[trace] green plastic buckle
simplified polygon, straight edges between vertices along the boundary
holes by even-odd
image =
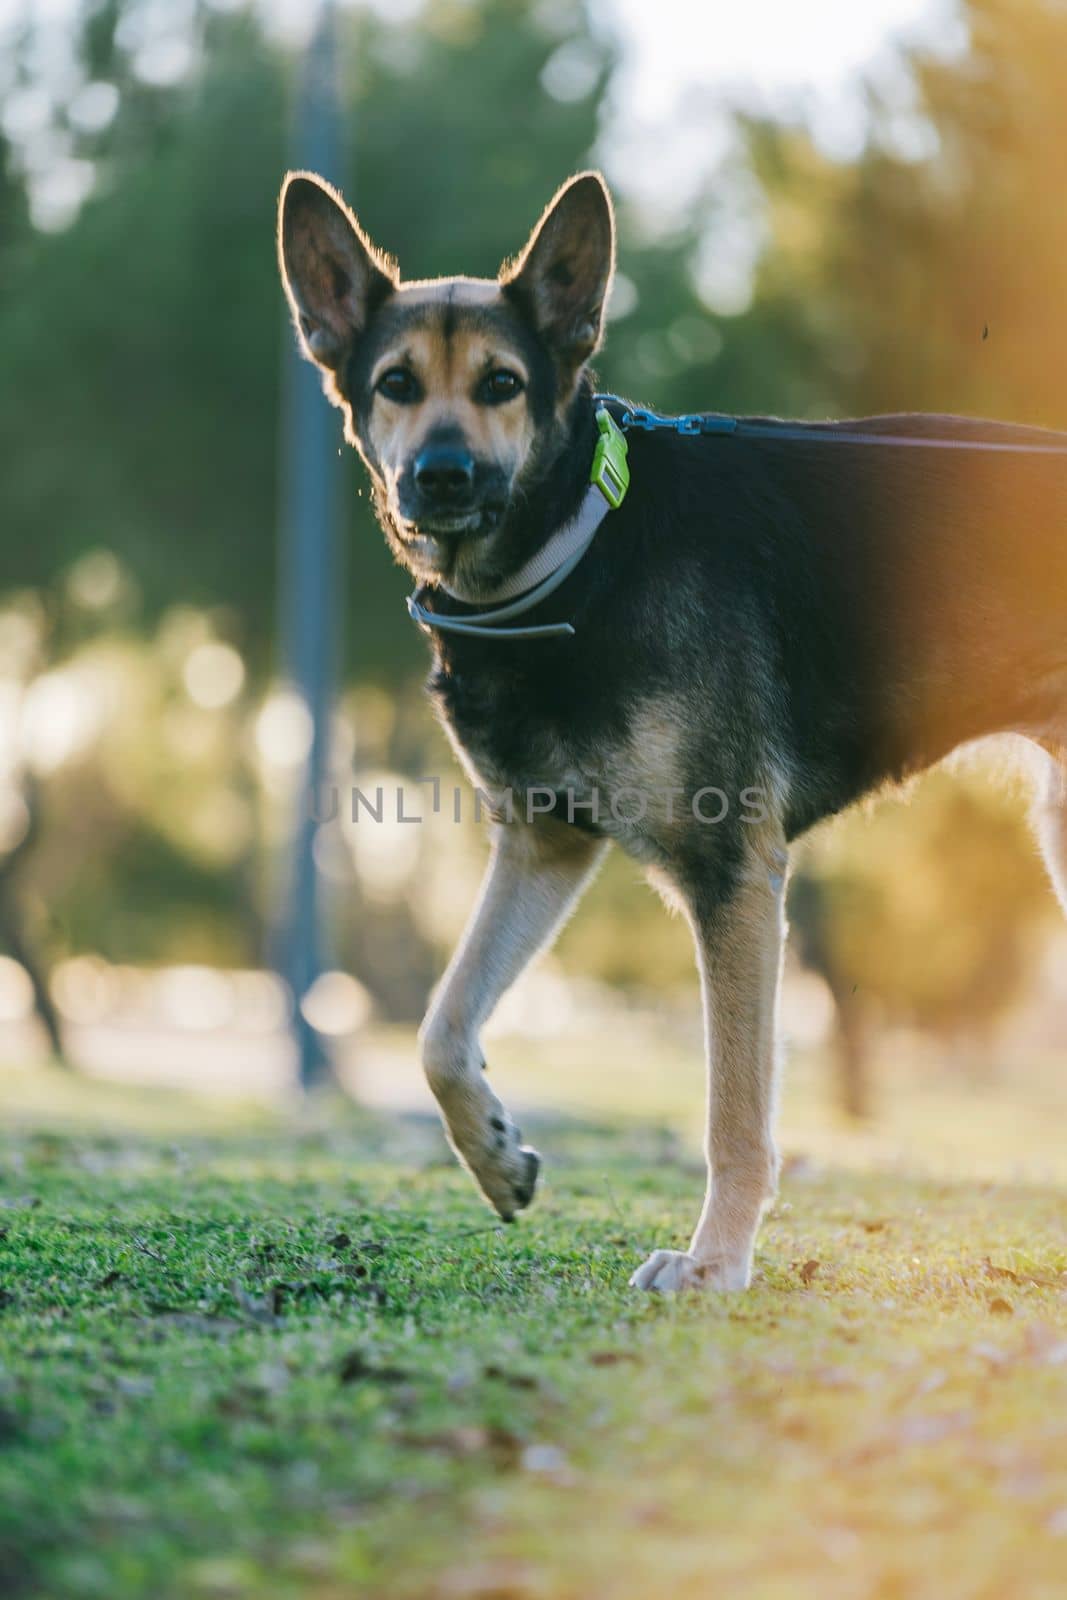
[[[605,408],[599,408],[595,414],[599,432],[590,475],[590,483],[598,487],[613,510],[621,505],[629,486],[628,447],[625,435]]]

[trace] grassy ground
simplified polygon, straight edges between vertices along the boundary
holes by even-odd
[[[384,1600],[654,1600],[739,1594],[750,1600],[1058,1597],[1067,1590],[1067,1219],[1060,1185],[842,1167],[823,1124],[818,1161],[793,1158],[761,1241],[755,1290],[723,1301],[639,1299],[625,1289],[629,1271],[650,1247],[684,1240],[700,1183],[688,1149],[636,1117],[528,1128],[552,1160],[542,1201],[513,1229],[494,1225],[428,1125],[334,1111],[300,1127],[162,1096],[4,1073],[0,1087],[10,1129],[0,1146],[0,1594],[70,1600],[380,1597]],[[978,1098],[959,1090],[953,1103],[964,1148]],[[1005,1118],[1001,1142],[1005,1175],[1025,1150]],[[975,1166],[984,1162],[986,1118],[977,1117]]]

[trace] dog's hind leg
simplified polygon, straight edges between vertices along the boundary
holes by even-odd
[[[1034,812],[1037,833],[1052,882],[1065,913],[1067,915],[1067,747],[1044,744],[1049,758],[1042,780],[1042,787]]]
[[[458,948],[436,992],[420,1035],[424,1068],[443,1115],[452,1146],[499,1214],[507,1221],[531,1201],[540,1164],[537,1153],[521,1143],[521,1134],[487,1084],[478,1033],[506,990],[560,926],[605,847],[601,841],[547,817],[533,824],[515,822],[496,826],[480,898]]]
[[[699,885],[685,887],[686,907],[696,938],[704,1005],[708,1063],[707,1188],[703,1209],[687,1253],[657,1249],[630,1279],[635,1288],[667,1291],[687,1289],[735,1290],[748,1287],[755,1238],[764,1207],[774,1195],[778,1166],[773,1139],[776,1055],[776,1012],[784,936],[784,892],[788,861],[783,839],[769,835],[746,840],[745,859],[730,895],[707,904]]]

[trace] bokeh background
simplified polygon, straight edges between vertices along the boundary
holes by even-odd
[[[315,8],[198,0],[5,0],[0,23],[0,1059],[20,1065],[60,1053],[71,1070],[274,1097],[293,1083],[292,1000],[271,967],[309,730],[279,647],[284,393],[290,339],[273,257],[274,205],[281,175],[294,159],[294,104]],[[339,177],[368,230],[414,275],[490,272],[519,245],[560,179],[591,161],[603,167],[618,198],[621,265],[600,373],[603,385],[663,409],[724,409],[818,417],[896,409],[959,411],[1067,427],[1066,211],[1058,203],[1067,138],[1067,9],[1057,0],[880,0],[879,4],[597,0],[388,0],[339,7],[335,55],[344,112]],[[950,1084],[995,1107],[1001,1089],[1039,1125],[1057,1092],[1067,1016],[1067,941],[1026,825],[1027,784],[1001,752],[965,761],[818,833],[799,853],[784,1019],[801,1078],[842,1111],[890,1120],[897,1083]],[[474,894],[485,847],[478,828],[445,813],[416,827],[351,819],[320,825],[314,855],[327,918],[325,972],[299,1001],[349,1089],[373,1101],[419,1098],[411,1032]],[[664,1089],[646,1071],[652,1046],[672,1062],[671,1096],[699,1096],[698,1016],[690,941],[623,859],[613,860],[561,941],[502,1007],[502,1050],[531,1097],[662,1106]],[[358,459],[344,452],[343,630],[328,772],[342,791],[406,788],[416,809],[421,775],[461,779],[420,695],[425,648],[404,614],[405,585],[372,521]]]

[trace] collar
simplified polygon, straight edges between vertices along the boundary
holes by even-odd
[[[555,532],[521,568],[486,595],[478,595],[478,603],[488,602],[494,609],[452,617],[430,611],[421,603],[422,587],[406,600],[412,620],[434,630],[469,636],[520,639],[572,636],[576,629],[568,622],[522,627],[498,626],[530,611],[563,584],[587,552],[607,512],[620,506],[629,484],[626,441],[624,434],[604,406],[597,409],[598,438],[588,487],[575,516]],[[475,603],[461,588],[440,584],[448,595],[465,603]]]

